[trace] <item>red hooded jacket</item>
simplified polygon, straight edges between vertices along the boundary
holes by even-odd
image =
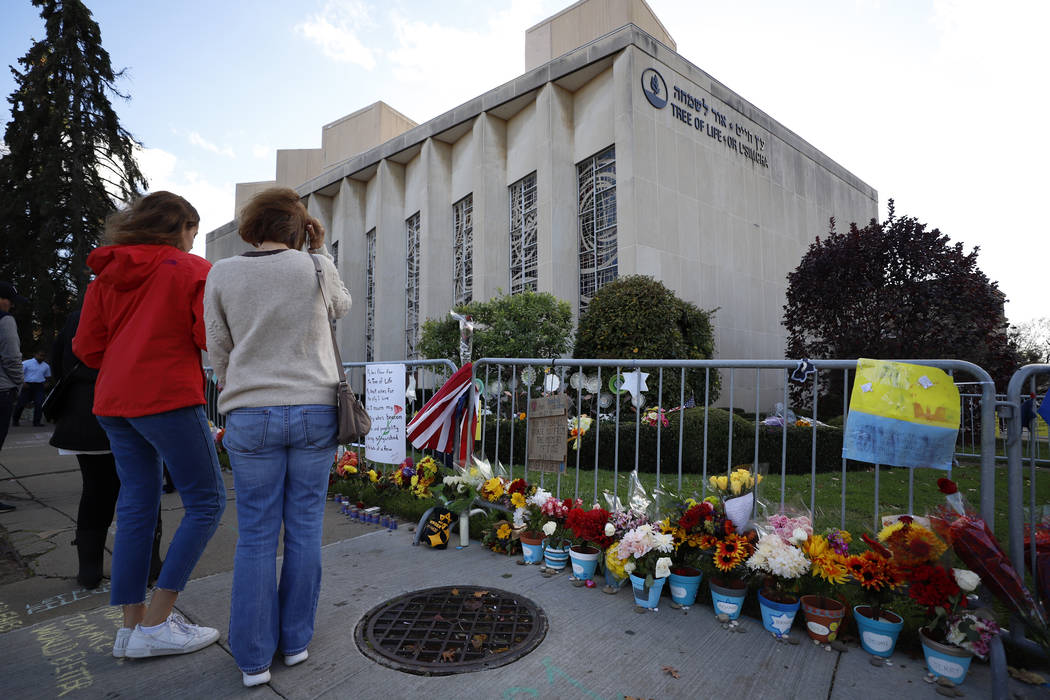
[[[203,321],[203,292],[210,263],[199,256],[189,254],[167,245],[101,246],[89,255],[87,262],[97,276],[88,286],[79,326],[73,342],[74,353],[87,366],[99,369],[93,408],[95,414],[102,416],[139,417],[204,403],[203,376],[200,351],[206,349],[206,336]]]

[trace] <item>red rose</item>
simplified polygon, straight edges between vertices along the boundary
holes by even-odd
[[[940,491],[945,494],[948,495],[954,494],[958,492],[958,487],[952,480],[942,477],[937,480],[937,484]]]

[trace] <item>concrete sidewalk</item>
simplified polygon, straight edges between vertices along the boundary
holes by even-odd
[[[97,697],[219,698],[233,696],[300,698],[570,698],[826,698],[939,697],[924,679],[924,662],[897,654],[891,666],[875,667],[858,647],[840,655],[811,645],[796,624],[799,646],[774,642],[755,620],[745,619],[746,635],[724,632],[706,604],[686,611],[663,606],[655,613],[636,614],[629,590],[614,596],[570,585],[565,574],[544,579],[536,567],[522,567],[473,543],[465,549],[432,550],[412,546],[407,527],[394,532],[352,525],[328,504],[323,588],[309,661],[289,669],[275,662],[271,685],[244,690],[226,641],[235,522],[233,504],[177,607],[191,620],[221,629],[220,643],[188,656],[118,661],[109,655],[119,616],[102,593],[74,592],[75,555],[69,543],[80,481],[73,458],[59,458],[46,444],[46,434],[16,429],[0,456],[5,478],[0,483],[0,499],[20,507],[0,521],[35,576],[0,586],[0,654],[4,660],[3,695],[16,698]],[[441,585],[475,585],[506,590],[527,597],[544,611],[550,624],[546,637],[534,651],[509,665],[489,670],[442,677],[422,677],[385,668],[364,656],[354,644],[354,627],[364,614],[381,602],[410,591]],[[988,697],[990,677],[988,666],[975,662],[963,689],[968,697]],[[177,496],[165,496],[165,528],[172,529],[180,516]],[[1014,683],[1015,698],[1046,697],[1040,690]],[[680,676],[674,679],[663,667],[673,667]]]

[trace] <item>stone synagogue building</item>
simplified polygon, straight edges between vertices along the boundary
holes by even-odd
[[[582,0],[526,31],[526,73],[420,125],[380,101],[322,127],[320,149],[278,150],[275,181],[237,184],[236,211],[257,191],[276,184],[295,188],[327,229],[340,271],[354,297],[353,312],[338,324],[345,359],[394,361],[414,358],[422,321],[443,316],[457,303],[525,290],[545,291],[570,302],[577,315],[599,287],[621,275],[648,274],[703,309],[719,308],[714,317],[719,358],[783,358],[786,336],[781,324],[787,277],[816,235],[826,232],[829,216],[841,222],[865,222],[878,215],[875,190],[676,52],[675,41],[643,0]],[[207,257],[213,261],[245,250],[233,221],[207,234]]]

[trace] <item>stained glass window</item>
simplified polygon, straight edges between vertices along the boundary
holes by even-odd
[[[473,272],[472,267],[473,240],[472,229],[472,193],[453,204],[454,246],[454,279],[455,305],[467,304],[472,301]]]
[[[536,172],[510,185],[510,293],[514,294],[524,291],[537,291],[537,263],[538,253],[537,230],[537,201]]]
[[[405,333],[406,340],[405,355],[406,360],[413,360],[418,358],[417,346],[419,331],[419,294],[420,278],[419,269],[420,227],[420,214],[417,212],[406,220],[406,300]]]
[[[610,147],[578,164],[579,235],[578,240],[580,282],[579,289],[579,312],[583,312],[597,290],[617,278],[617,242],[615,146]]]
[[[366,334],[365,361],[370,362],[374,360],[375,302],[375,273],[376,229],[373,228],[366,233],[366,277],[365,281],[366,293]]]

